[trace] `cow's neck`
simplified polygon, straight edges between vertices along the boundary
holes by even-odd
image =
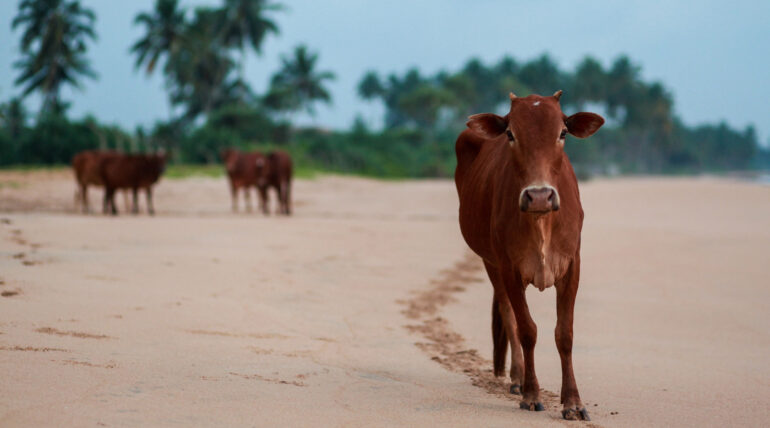
[[[541,215],[530,220],[532,228],[532,239],[530,251],[535,250],[533,256],[527,257],[530,261],[533,277],[531,281],[538,289],[543,290],[554,283],[554,270],[551,265],[553,261],[553,254],[551,254],[551,240],[553,229],[553,216],[549,215]]]
[[[541,291],[553,285],[565,273],[568,266],[570,257],[558,243],[558,237],[562,235],[562,224],[559,220],[559,212],[554,212],[538,216],[522,213],[522,219],[517,230],[510,231],[514,234],[509,237],[510,242],[519,242],[512,257],[524,286],[531,283]]]

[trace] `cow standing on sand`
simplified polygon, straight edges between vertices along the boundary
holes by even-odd
[[[147,199],[147,210],[150,215],[154,215],[154,208],[152,198],[152,186],[158,181],[165,169],[167,158],[165,153],[157,154],[142,154],[120,155],[104,159],[100,165],[100,176],[105,188],[104,201],[105,206],[113,215],[117,215],[117,210],[114,199],[115,190],[127,189],[132,191],[133,199],[132,213],[137,215],[139,211],[138,200],[138,190],[145,189]]]
[[[230,186],[233,212],[238,212],[238,191],[242,189],[244,196],[244,201],[247,211],[251,212],[250,191],[252,187],[257,188],[257,172],[258,164],[266,162],[265,156],[258,152],[242,152],[232,149],[226,149],[221,152],[221,157],[224,163]]]
[[[590,136],[602,126],[604,119],[597,114],[581,112],[568,117],[561,111],[559,91],[551,97],[532,95],[520,99],[510,93],[511,105],[508,115],[478,114],[470,117],[465,131],[461,133],[456,142],[457,165],[455,179],[460,202],[459,219],[463,237],[472,250],[481,257],[494,288],[493,310],[494,368],[498,377],[504,373],[506,347],[510,342],[512,352],[511,393],[522,393],[521,409],[544,410],[534,364],[534,349],[537,337],[537,329],[528,309],[525,290],[530,283],[542,291],[554,284],[557,296],[557,320],[555,338],[562,365],[561,401],[563,418],[589,420],[588,414],[581,401],[573,372],[572,359],[573,333],[573,313],[580,272],[580,244],[583,215],[575,173],[563,149],[567,133],[581,139]]]
[[[275,188],[279,205],[278,213],[286,215],[291,215],[291,186],[293,170],[292,160],[290,155],[283,151],[274,151],[256,161],[257,169],[257,187],[259,191],[260,199],[260,206],[264,214],[269,214],[268,203],[268,192],[270,188]]]
[[[76,208],[79,203],[83,213],[90,213],[90,207],[88,199],[88,185],[103,186],[101,175],[101,164],[103,160],[112,157],[119,156],[119,152],[111,151],[88,150],[79,153],[74,156],[72,162],[72,166],[78,186],[75,196]],[[106,203],[103,207],[103,213],[107,212]]]

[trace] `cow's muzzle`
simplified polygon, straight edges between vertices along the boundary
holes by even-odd
[[[558,210],[560,206],[559,195],[555,188],[547,185],[545,186],[530,186],[525,188],[521,193],[519,199],[519,205],[522,212],[527,212],[537,214],[542,214]]]

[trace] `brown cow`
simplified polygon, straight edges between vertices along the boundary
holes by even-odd
[[[83,213],[90,213],[90,208],[88,198],[88,185],[103,186],[100,170],[102,161],[109,157],[119,156],[119,153],[112,151],[89,150],[78,153],[73,158],[72,165],[78,187],[75,195],[76,207],[80,203]],[[105,204],[103,208],[104,213],[108,212]]]
[[[275,188],[279,204],[278,213],[286,215],[291,215],[291,185],[293,170],[292,160],[290,155],[283,151],[275,151],[270,153],[264,158],[257,159],[257,175],[258,173],[257,185],[260,196],[260,206],[264,214],[269,214],[268,205],[268,192],[270,188]]]
[[[521,382],[522,409],[543,410],[534,364],[534,349],[538,331],[527,306],[525,290],[530,283],[540,290],[555,285],[557,297],[557,321],[555,337],[562,368],[561,402],[565,419],[589,419],[578,392],[572,366],[573,312],[580,271],[580,244],[583,215],[575,173],[563,149],[567,132],[579,138],[589,137],[605,122],[598,114],[580,112],[568,117],[562,113],[559,102],[561,91],[550,97],[531,95],[521,99],[512,94],[510,112],[504,117],[493,114],[478,114],[471,117],[456,143],[457,166],[455,180],[460,202],[459,217],[463,237],[472,250],[482,258],[494,288],[493,321],[495,375],[501,375],[504,370],[506,346],[509,341],[513,352],[511,370],[512,392],[516,393]]]
[[[258,152],[242,152],[232,149],[224,149],[221,154],[227,173],[231,190],[232,208],[233,213],[238,211],[238,190],[243,188],[244,200],[247,211],[251,211],[250,192],[251,187],[257,188],[257,164],[266,162],[263,155]]]
[[[142,154],[120,155],[104,159],[100,166],[100,175],[105,188],[104,203],[114,216],[118,214],[114,200],[115,191],[121,189],[131,190],[133,195],[133,213],[138,215],[138,191],[143,188],[146,192],[148,213],[154,216],[154,209],[152,199],[152,187],[159,179],[165,169],[167,156],[164,152],[160,154]]]

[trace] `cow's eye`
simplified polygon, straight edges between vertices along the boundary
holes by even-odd
[[[567,130],[562,130],[559,138],[560,140],[564,140],[565,139],[567,134]]]
[[[510,129],[507,129],[506,132],[506,134],[510,142],[512,143],[516,140],[515,139]]]

